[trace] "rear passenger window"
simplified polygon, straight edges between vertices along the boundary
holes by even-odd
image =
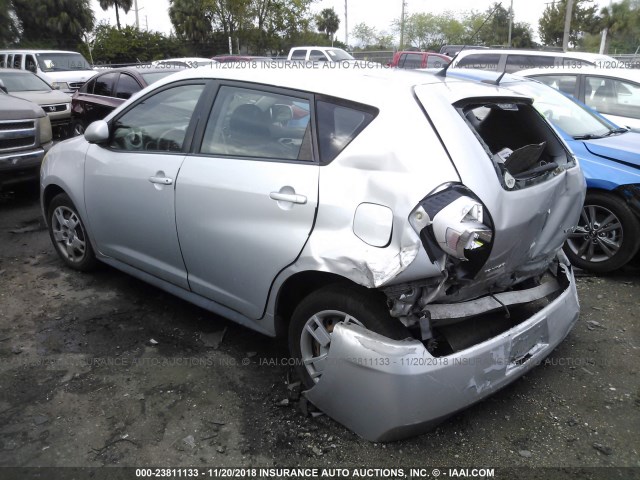
[[[398,63],[398,67],[406,69],[417,69],[422,67],[422,53],[410,53],[408,54],[402,54]]]
[[[471,54],[455,62],[455,66],[459,68],[467,68],[489,70],[497,70],[498,65],[500,58],[500,54]]]
[[[306,50],[302,49],[303,50],[294,50],[294,52],[292,54],[291,59],[296,60],[305,60],[306,56]]]
[[[236,157],[249,157],[269,159],[296,160],[309,161],[313,160],[310,121],[310,103],[307,99],[258,90],[223,86],[217,96],[205,132],[200,152],[206,154]]]
[[[311,61],[326,61],[327,59],[325,55],[322,51],[318,50],[311,50],[309,57],[310,62]]]
[[[440,57],[435,55],[429,55],[427,58],[426,68],[440,68],[445,66],[449,64],[451,62]]]
[[[129,75],[122,73],[118,81],[116,94],[115,95],[117,98],[126,99],[130,98],[133,94],[141,90],[140,86],[134,78]]]
[[[324,101],[317,101],[316,106],[319,142],[320,158],[322,164],[330,163],[336,156],[346,148],[351,141],[356,138],[377,115],[377,110],[371,107],[361,106],[344,106]]]
[[[508,55],[505,69],[507,73],[511,73],[526,69],[541,67],[554,67],[554,57],[550,56],[534,55]]]
[[[112,96],[115,82],[118,74],[116,73],[108,73],[96,78],[93,94],[97,95],[106,96]]]
[[[573,75],[545,75],[539,76],[532,77],[545,84],[563,92],[564,93],[574,96],[577,83],[577,76]]]

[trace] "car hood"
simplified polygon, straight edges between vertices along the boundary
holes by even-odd
[[[59,103],[71,103],[71,97],[63,92],[55,90],[51,90],[49,91],[32,91],[12,92],[11,95],[20,98],[33,102],[39,105],[49,105]]]
[[[626,133],[600,139],[585,140],[584,145],[589,152],[600,157],[612,160],[616,162],[621,163],[638,168],[640,165],[640,133],[632,132],[626,132]]]
[[[2,108],[0,108],[0,120],[19,120],[32,119],[35,117],[41,117],[45,116],[44,111],[37,105],[29,101],[9,95],[3,94],[0,93],[0,104]]]
[[[94,70],[71,70],[69,71],[58,71],[44,72],[44,75],[48,78],[53,82],[85,82],[92,77],[98,72]]]

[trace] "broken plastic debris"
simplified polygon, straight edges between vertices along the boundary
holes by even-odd
[[[149,344],[153,345],[157,345],[159,342],[158,343],[155,339],[151,338],[149,341]]]

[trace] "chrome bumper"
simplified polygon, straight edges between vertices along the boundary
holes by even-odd
[[[369,441],[387,441],[408,437],[427,430],[454,413],[479,401],[517,379],[541,362],[565,337],[577,321],[579,314],[579,305],[574,276],[569,267],[560,264],[558,276],[565,276],[569,284],[554,301],[528,319],[509,330],[484,342],[446,357],[433,357],[419,340],[395,341],[354,325],[339,324],[335,326],[325,368],[320,382],[305,393],[309,400],[328,415]]]
[[[28,151],[21,151],[10,153],[0,153],[0,172],[16,170],[20,170],[26,168],[39,168],[45,154],[45,150],[42,148],[35,148]]]

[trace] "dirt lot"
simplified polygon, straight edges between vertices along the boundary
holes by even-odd
[[[0,197],[0,466],[316,466],[336,467],[379,466],[520,467],[565,467],[538,478],[639,478],[640,466],[640,281],[635,271],[608,277],[578,276],[582,313],[578,325],[544,365],[487,400],[455,416],[431,432],[409,440],[387,444],[369,444],[325,416],[310,415],[295,386],[287,383],[291,370],[281,362],[287,355],[285,346],[186,303],[106,266],[89,275],[65,269],[55,254],[41,220],[36,190],[31,188]],[[620,469],[590,469],[586,467],[631,467]]]

